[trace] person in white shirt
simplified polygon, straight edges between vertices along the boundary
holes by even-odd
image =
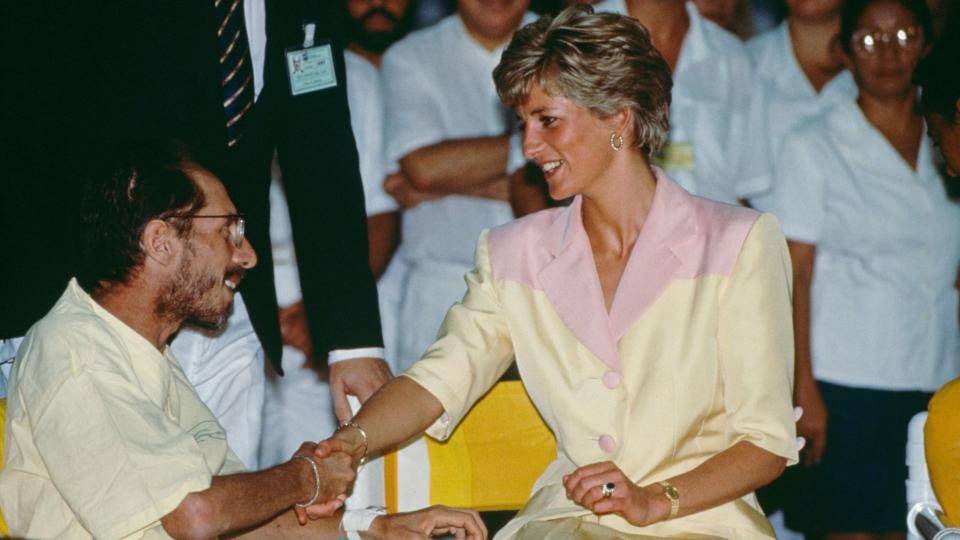
[[[910,78],[925,49],[932,28],[928,8],[922,0],[848,0],[841,14],[840,40],[844,61],[859,86],[857,101],[842,101],[825,114],[804,122],[786,136],[774,163],[779,179],[761,209],[777,215],[788,238],[794,269],[794,313],[797,356],[795,397],[805,411],[801,434],[808,439],[798,505],[786,509],[787,524],[794,528],[835,538],[875,538],[904,537],[906,425],[914,414],[924,409],[931,393],[960,372],[960,334],[957,330],[958,295],[954,284],[960,262],[960,205],[948,199],[917,104],[917,90]]]
[[[481,230],[507,222],[514,216],[508,203],[508,175],[524,163],[517,138],[510,135],[513,114],[500,105],[491,74],[515,29],[535,17],[527,12],[528,0],[501,2],[494,8],[479,0],[459,0],[457,13],[396,43],[385,53],[382,72],[386,105],[386,145],[388,162],[403,173],[404,179],[386,187],[406,208],[402,222],[402,240],[393,264],[407,265],[398,319],[402,322],[397,341],[398,372],[416,360],[431,342],[448,307],[461,298],[465,288],[462,276],[472,268],[474,243]]]
[[[767,190],[768,186],[740,175],[742,144],[745,135],[747,111],[753,84],[752,70],[744,46],[737,37],[702,16],[693,3],[682,0],[604,0],[595,5],[595,11],[610,11],[629,15],[637,19],[650,30],[654,44],[666,58],[672,67],[674,84],[670,118],[671,129],[669,142],[659,158],[653,161],[691,193],[724,202],[735,203]]]
[[[772,164],[781,147],[785,134],[804,120],[824,112],[841,100],[852,101],[856,96],[856,85],[850,73],[846,71],[838,55],[837,36],[839,31],[842,0],[820,0],[812,2],[796,0],[788,0],[789,16],[779,26],[748,41],[747,48],[754,69],[755,85],[748,115],[746,139],[742,143],[744,147],[741,175],[756,185],[772,186],[778,176]],[[754,201],[763,197],[762,193],[750,199]]]

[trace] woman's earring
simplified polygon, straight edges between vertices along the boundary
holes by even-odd
[[[623,148],[624,142],[622,135],[619,135],[614,132],[612,132],[610,136],[609,143],[611,147],[614,151],[619,151]]]

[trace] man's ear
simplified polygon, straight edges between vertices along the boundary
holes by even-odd
[[[954,118],[953,123],[956,124],[960,124],[960,98],[959,96],[956,102],[955,101]]]
[[[141,246],[147,258],[162,266],[170,265],[176,260],[181,243],[175,229],[165,221],[154,218],[145,227],[141,239]]]

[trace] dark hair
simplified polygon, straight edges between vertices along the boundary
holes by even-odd
[[[205,206],[204,194],[191,176],[191,171],[212,169],[199,163],[198,158],[182,144],[175,142],[140,144],[136,149],[120,151],[106,172],[88,184],[80,209],[79,243],[81,264],[77,274],[78,281],[85,290],[92,293],[104,283],[124,283],[132,276],[132,272],[143,263],[144,256],[140,239],[147,224],[154,219],[164,219],[176,213],[188,213]],[[190,232],[193,220],[172,220],[171,224],[181,236]]]
[[[956,123],[956,105],[960,95],[960,26],[960,17],[952,17],[956,24],[946,27],[948,34],[944,34],[931,51],[919,64],[914,76],[915,83],[922,88],[921,94],[920,107],[923,114],[939,113],[950,122]]]
[[[857,30],[860,19],[867,8],[881,0],[844,0],[842,4],[841,13],[840,31],[839,36],[841,46],[848,54],[852,52],[851,40],[853,35]],[[895,0],[912,14],[922,29],[925,42],[930,43],[934,38],[934,32],[930,10],[925,0]]]

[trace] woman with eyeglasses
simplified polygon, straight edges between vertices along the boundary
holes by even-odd
[[[794,316],[796,347],[796,399],[804,404],[806,418],[815,417],[817,429],[803,433],[809,438],[798,504],[787,510],[787,525],[827,539],[889,539],[905,537],[905,445],[908,419],[925,408],[932,392],[960,371],[960,335],[957,328],[958,295],[953,283],[960,263],[960,207],[947,196],[918,107],[918,91],[912,80],[914,68],[927,51],[932,19],[924,0],[847,0],[842,8],[840,35],[843,61],[857,83],[858,95],[790,131],[776,158],[778,181],[763,210],[777,214],[787,235],[794,268]]]

